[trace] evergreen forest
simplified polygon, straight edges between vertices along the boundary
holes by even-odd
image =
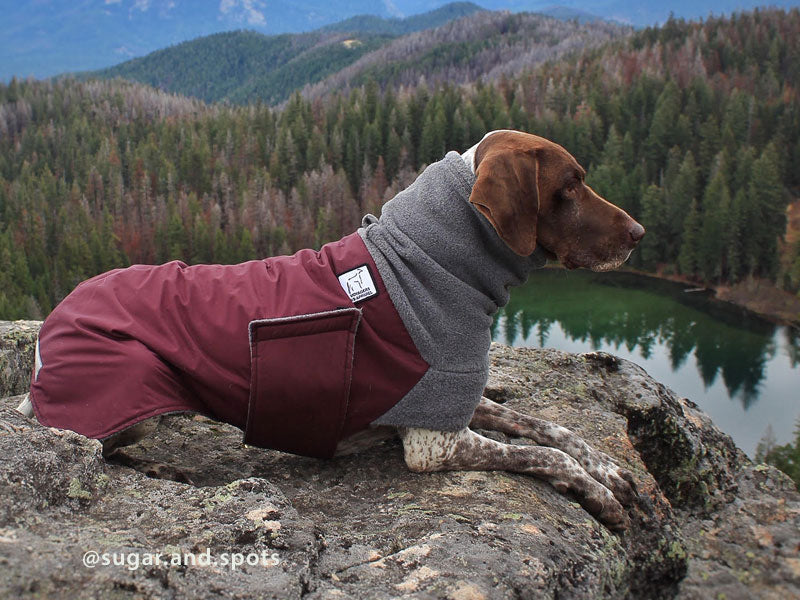
[[[345,90],[310,97],[297,93],[278,109],[262,102],[244,105],[210,104],[120,80],[13,81],[0,87],[0,319],[42,318],[81,280],[114,267],[179,259],[191,263],[231,263],[318,246],[355,230],[363,213],[379,214],[381,205],[413,181],[420,169],[452,149],[463,151],[492,129],[513,128],[533,132],[562,144],[587,168],[589,185],[643,223],[649,232],[630,261],[637,268],[715,285],[757,276],[796,293],[800,287],[800,244],[786,242],[786,210],[800,189],[800,11],[764,10],[698,22],[676,20],[509,75],[485,76],[465,85],[419,77],[415,84],[370,78]]]
[[[402,20],[355,18],[309,33],[268,36],[252,31],[233,31],[202,37],[160,50],[103,70],[79,74],[80,78],[112,79],[117,77],[146,84],[166,92],[194,97],[209,103],[217,102],[282,104],[298,89],[308,98],[323,97],[364,85],[371,78],[382,86],[417,86],[422,76],[430,84],[446,83],[459,85],[475,81],[480,76],[496,77],[498,73],[516,74],[537,64],[563,56],[578,49],[593,47],[630,33],[630,28],[603,22],[582,25],[537,14],[482,11],[470,3],[451,3],[442,8]]]

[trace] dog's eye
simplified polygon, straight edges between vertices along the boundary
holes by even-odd
[[[577,193],[580,182],[577,180],[571,180],[565,187],[565,192],[570,195]]]

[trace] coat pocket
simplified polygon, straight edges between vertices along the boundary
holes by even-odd
[[[251,368],[251,388],[244,440],[248,444],[308,456],[327,458],[334,454],[346,417],[352,374],[355,337],[362,311],[357,308],[343,308],[330,311],[255,321],[250,322]]]

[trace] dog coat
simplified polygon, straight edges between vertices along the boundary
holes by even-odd
[[[41,424],[72,430],[101,440],[154,415],[187,411],[201,413],[244,429],[245,443],[311,456],[332,457],[339,440],[364,428],[394,405],[415,385],[427,369],[393,305],[375,265],[360,236],[355,233],[319,249],[236,265],[187,265],[177,261],[158,266],[138,265],[105,273],[80,284],[46,319],[39,334],[40,368],[31,386],[31,402]]]
[[[197,411],[241,428],[248,444],[319,457],[332,455],[339,440],[372,424],[454,431],[468,425],[486,384],[493,314],[509,300],[509,287],[520,284],[547,261],[538,249],[529,257],[518,256],[502,241],[488,221],[468,200],[476,177],[457,153],[451,152],[442,160],[432,164],[407,188],[383,206],[380,219],[368,214],[357,232],[315,251],[228,266],[173,263],[155,267],[138,265],[104,274],[82,283],[47,317],[39,334],[42,367],[31,385],[31,400],[40,422],[102,439],[156,414]]]

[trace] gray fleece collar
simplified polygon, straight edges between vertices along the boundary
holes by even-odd
[[[451,326],[460,330],[467,322],[471,328],[478,326],[472,318],[477,314],[492,315],[509,301],[509,287],[523,284],[531,271],[544,265],[546,260],[539,249],[527,258],[516,255],[500,238],[489,222],[468,200],[476,177],[457,152],[449,152],[443,160],[431,164],[412,184],[384,205],[380,219],[368,215],[359,231],[376,261],[394,302],[404,319],[423,320],[418,324],[425,334]],[[484,324],[488,330],[492,320],[490,316]],[[413,322],[409,330],[413,338],[415,326]],[[424,349],[418,345],[426,360]]]
[[[444,159],[429,166],[412,185],[383,206],[380,220],[368,214],[359,231],[377,267],[396,309],[421,355],[430,367],[420,382],[394,407],[373,423],[405,427],[454,430],[467,426],[484,388],[488,374],[488,351],[491,341],[490,330],[495,312],[509,301],[509,287],[523,283],[533,269],[540,267],[547,261],[538,250],[530,257],[519,257],[501,240],[489,222],[468,200],[476,177],[459,154],[450,151]]]
[[[460,154],[449,152],[444,159],[429,166],[409,188],[384,205],[381,218],[378,222],[385,232],[397,240],[406,238],[417,246],[409,259],[431,259],[451,275],[483,294],[495,304],[493,312],[508,302],[508,287],[523,284],[531,271],[544,265],[547,260],[538,248],[531,257],[521,257],[515,253],[502,241],[486,218],[468,200],[476,178]],[[373,217],[364,224],[376,222]]]

